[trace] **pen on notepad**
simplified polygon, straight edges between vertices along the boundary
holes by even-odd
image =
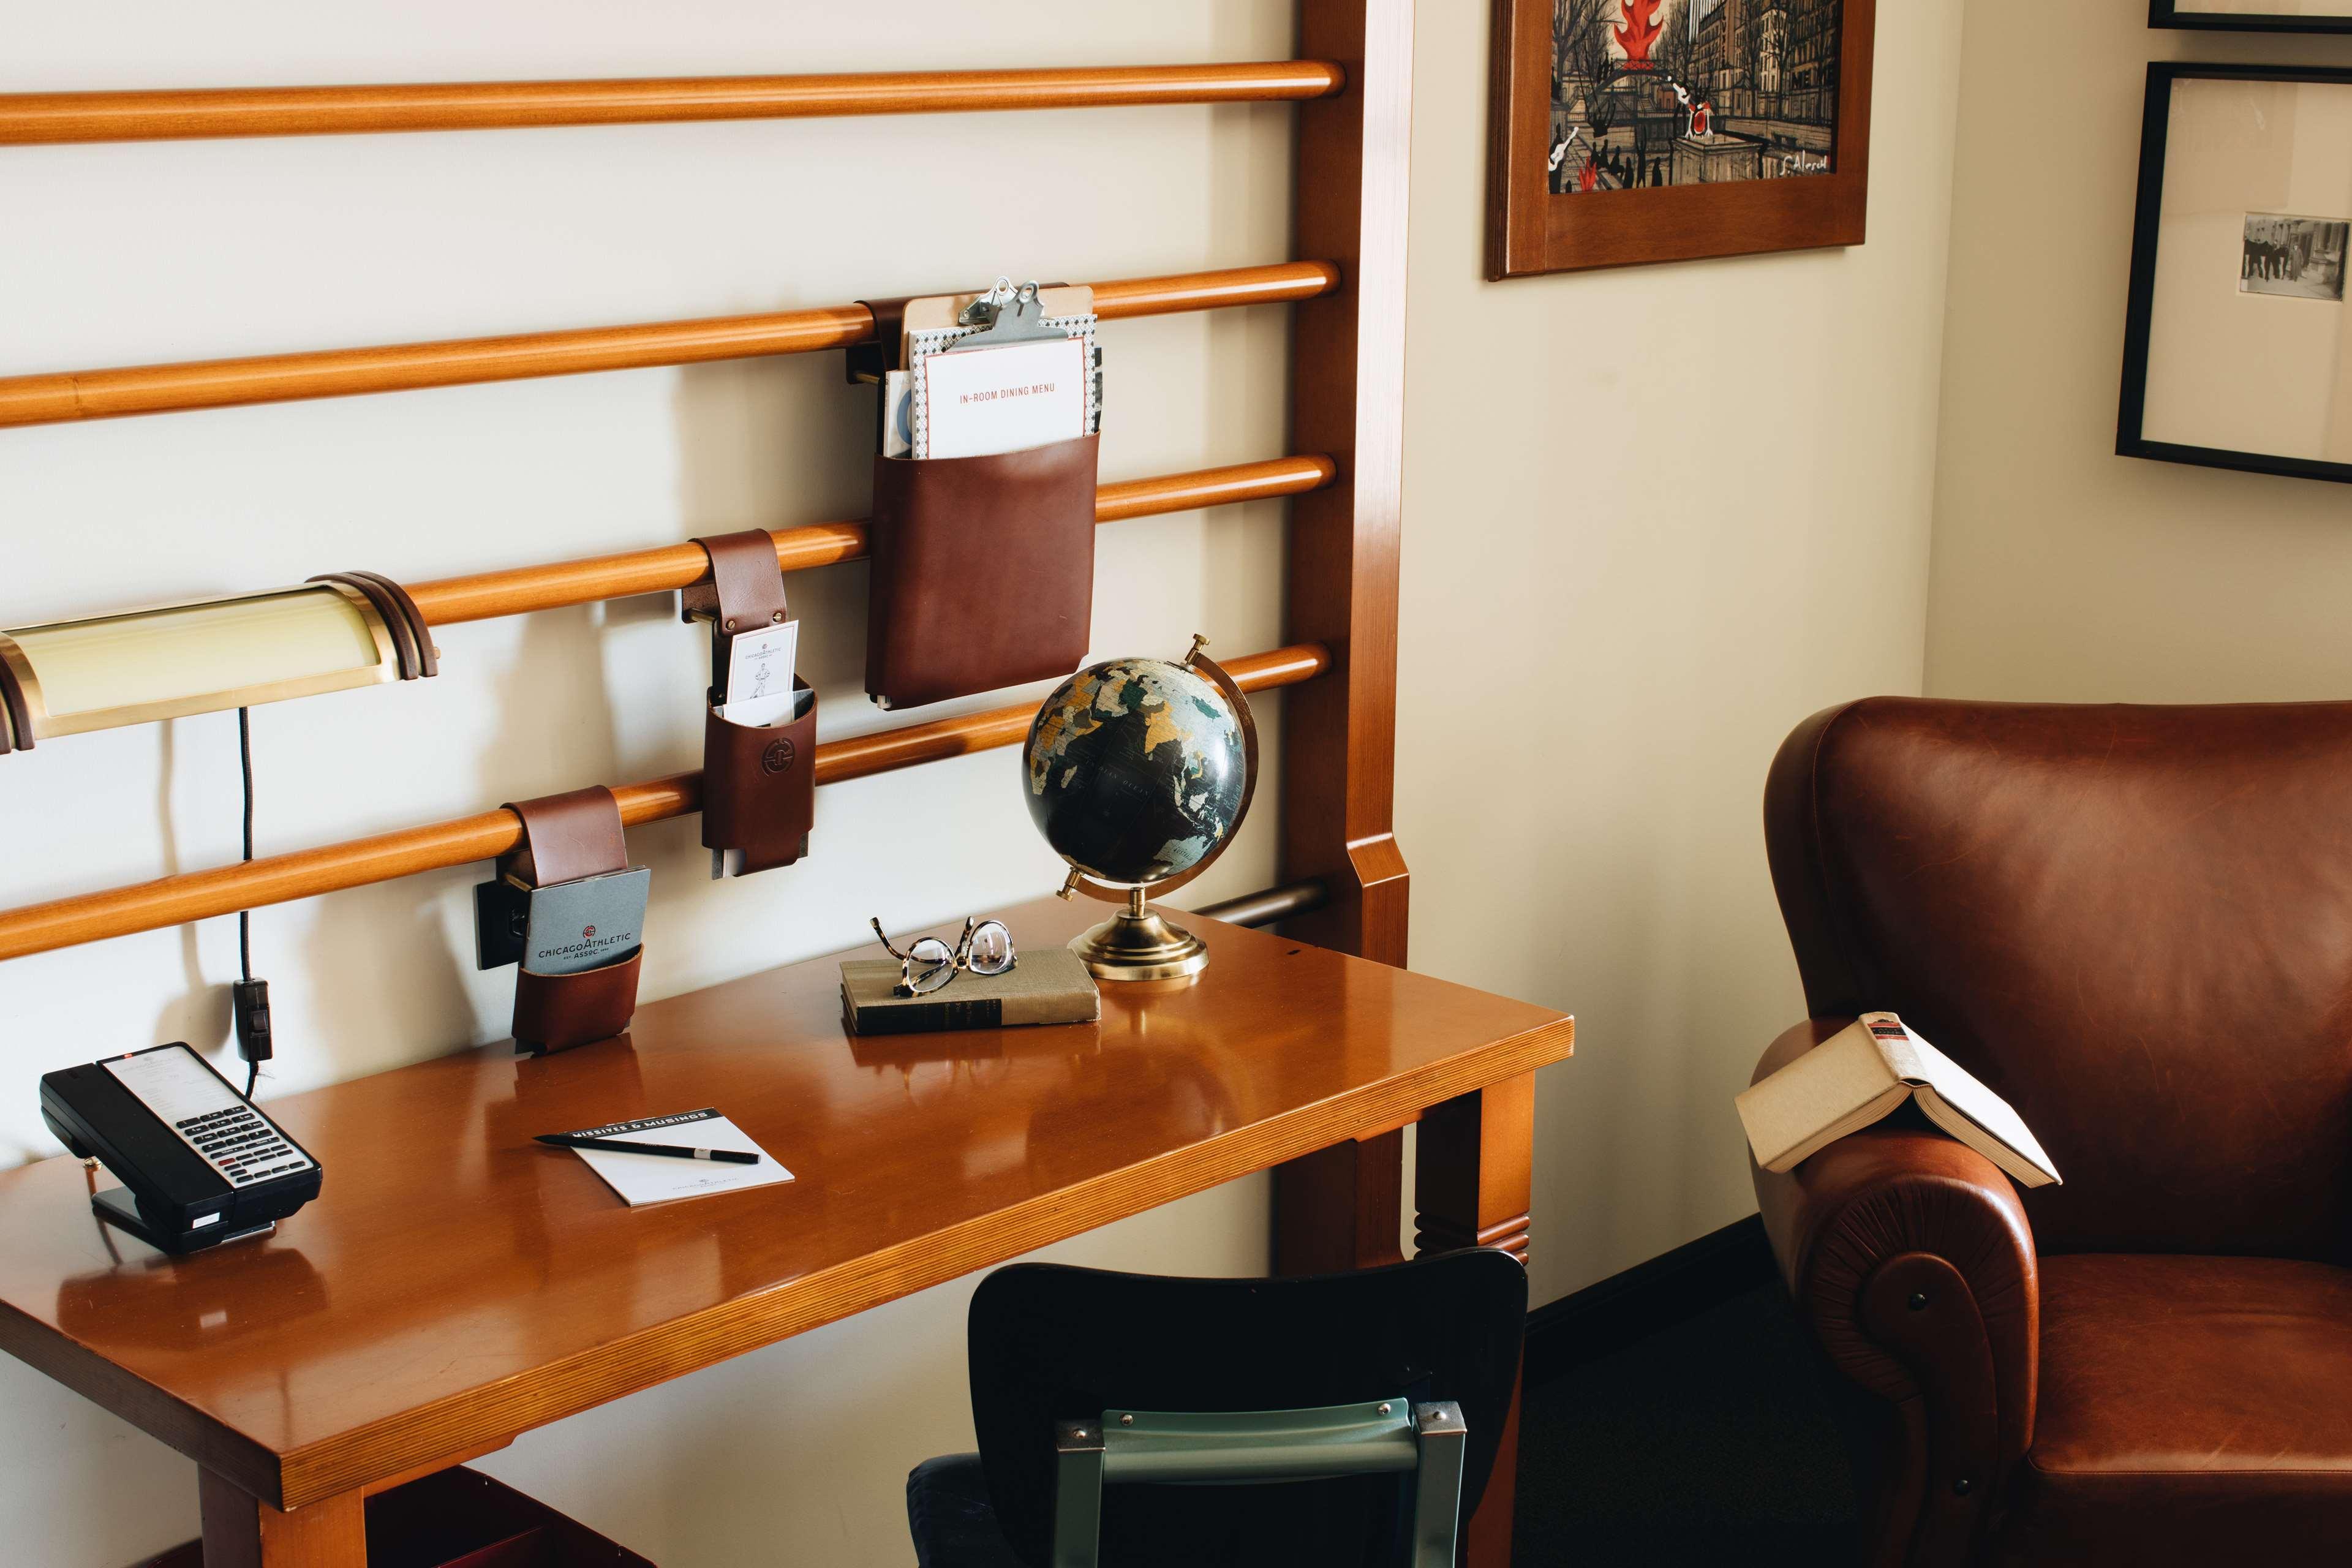
[[[690,1147],[568,1134],[536,1135],[536,1142],[555,1147],[645,1154],[740,1164],[758,1164],[761,1157],[756,1152]]]

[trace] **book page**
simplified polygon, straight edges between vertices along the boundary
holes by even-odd
[[[1920,1096],[1922,1107],[1937,1124],[1973,1147],[1978,1145],[1936,1112],[1943,1107],[1961,1117],[2031,1168],[2039,1180],[2032,1179],[1991,1151],[1978,1149],[2027,1185],[2039,1185],[2060,1181],[2052,1161],[2011,1104],[1940,1051],[1906,1028],[1907,1042],[1901,1049],[1901,1074],[1906,1081],[1934,1091]]]
[[[1822,1146],[1885,1115],[1907,1093],[1864,1026],[1859,1021],[1739,1094],[1735,1101],[1759,1163],[1767,1170],[1784,1171]]]

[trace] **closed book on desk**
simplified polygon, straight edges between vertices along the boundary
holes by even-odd
[[[895,994],[903,973],[899,963],[889,959],[844,961],[841,965],[844,1020],[854,1034],[867,1035],[943,1031],[1012,1026],[1090,1022],[1099,1017],[1099,997],[1093,979],[1076,955],[1063,946],[1021,954],[1013,970],[993,977],[963,972],[939,990],[911,998]]]

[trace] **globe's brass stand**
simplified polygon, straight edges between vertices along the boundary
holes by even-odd
[[[1156,980],[1191,976],[1205,969],[1209,960],[1208,947],[1201,939],[1182,928],[1171,923],[1148,907],[1145,888],[1129,889],[1128,909],[1069,942],[1069,946],[1097,979],[1129,981]]]

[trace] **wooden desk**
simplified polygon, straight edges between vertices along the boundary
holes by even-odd
[[[1432,1113],[1418,1189],[1424,1237],[1493,1237],[1525,1249],[1531,1072],[1571,1054],[1574,1021],[1559,1014],[1249,930],[1197,920],[1213,959],[1197,983],[1106,987],[1099,1025],[852,1040],[840,1026],[835,959],[814,960],[643,1007],[629,1037],[539,1060],[495,1045],[270,1102],[269,1111],[321,1160],[324,1194],[269,1239],[171,1261],[94,1221],[80,1163],[63,1156],[0,1175],[0,1346],[200,1462],[208,1562],[278,1567],[363,1564],[362,1497],[506,1445],[520,1433],[1180,1196]],[[530,1145],[531,1133],[717,1105],[796,1172],[795,1183],[632,1211],[574,1157]],[[1104,909],[1042,900],[1007,917],[1026,945],[1065,940]],[[953,1081],[915,1065],[954,1059]]]

